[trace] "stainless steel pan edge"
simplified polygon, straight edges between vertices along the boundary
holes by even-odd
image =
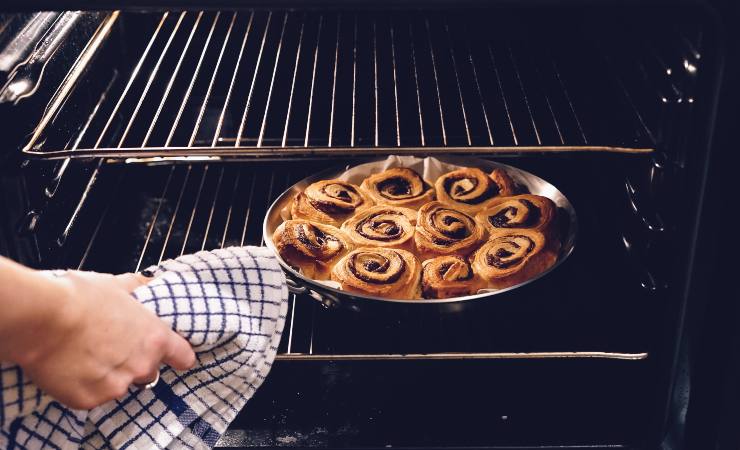
[[[520,185],[528,189],[530,193],[545,196],[553,200],[561,211],[568,216],[558,260],[550,269],[520,284],[492,292],[445,299],[397,300],[371,296],[339,290],[307,278],[302,275],[283,260],[278,253],[272,238],[276,229],[283,221],[280,212],[283,208],[289,205],[295,195],[312,183],[324,179],[336,178],[352,166],[341,168],[331,168],[308,177],[296,183],[280,195],[267,210],[263,224],[263,235],[266,246],[273,251],[285,272],[290,292],[296,294],[308,294],[327,308],[345,308],[355,311],[363,311],[383,306],[402,305],[434,305],[442,310],[452,312],[460,311],[476,300],[489,299],[533,282],[549,273],[563,263],[574,250],[578,224],[575,210],[567,198],[551,184],[533,174],[511,166],[492,161],[467,157],[437,157],[440,161],[461,166],[476,167],[489,172],[495,168],[502,168]],[[382,163],[387,158],[382,158],[371,162]]]

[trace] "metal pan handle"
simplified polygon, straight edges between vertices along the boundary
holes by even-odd
[[[300,284],[295,280],[286,274],[286,282],[289,292],[293,294],[300,295],[305,293],[309,290],[306,287]]]

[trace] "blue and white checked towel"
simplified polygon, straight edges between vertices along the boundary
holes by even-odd
[[[275,356],[285,322],[288,294],[284,274],[270,250],[256,247],[235,247],[183,256],[154,267],[155,279],[134,291],[135,298],[154,311],[192,344],[197,356],[197,364],[191,371],[177,372],[168,367],[162,368],[160,382],[151,390],[130,389],[126,397],[87,411],[69,409],[47,397],[28,380],[18,366],[0,363],[0,448],[40,449],[111,448],[153,449],[158,448],[211,448],[267,375]]]

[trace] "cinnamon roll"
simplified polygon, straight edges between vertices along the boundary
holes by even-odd
[[[490,233],[502,229],[526,228],[541,232],[549,239],[556,239],[557,231],[556,227],[557,207],[553,201],[546,197],[536,195],[525,194],[508,197],[498,197],[484,210],[478,213],[474,219]]]
[[[273,239],[280,256],[293,267],[301,270],[302,274],[310,278],[320,280],[329,278],[329,273],[334,263],[355,247],[350,239],[340,230],[330,225],[316,223],[300,219],[295,220],[289,220],[280,225],[275,232]]]
[[[376,204],[383,205],[399,206],[417,209],[426,203],[434,199],[434,191],[415,170],[407,168],[392,168],[370,176],[362,182],[360,188],[370,196]]]
[[[514,229],[510,230],[498,230],[493,232],[489,240],[478,249],[472,259],[472,269],[492,287],[503,288],[521,283],[545,271],[555,263],[558,255],[547,244],[545,236],[538,231],[526,229]]]
[[[409,208],[386,206],[381,205],[372,207],[356,215],[345,222],[341,228],[357,246],[372,246],[401,248],[409,250],[413,249],[413,238],[415,230],[417,211]]]
[[[476,168],[462,168],[440,176],[435,183],[436,196],[438,201],[467,213],[473,214],[486,208],[499,196],[509,196],[514,195],[516,188],[515,183],[506,172],[500,169],[494,169],[489,176],[481,170]]]
[[[482,281],[479,276],[475,274],[469,262],[457,255],[444,255],[422,262],[422,293],[425,298],[438,299],[469,295],[474,294],[484,286]]]
[[[331,274],[331,279],[340,283],[343,290],[394,299],[419,299],[421,292],[420,282],[421,274],[421,265],[415,256],[410,252],[400,249],[363,247],[354,250],[342,258],[333,268]]]
[[[466,255],[472,252],[477,244],[483,239],[483,229],[477,224],[473,218],[462,212],[452,209],[436,200],[425,205],[418,211],[416,231],[414,238],[416,248],[422,260],[434,257],[439,255],[454,254]]]
[[[355,185],[338,179],[318,181],[308,186],[303,192],[296,195],[291,206],[291,214],[293,219],[303,219],[338,226],[354,214],[368,208],[373,205],[372,200]]]

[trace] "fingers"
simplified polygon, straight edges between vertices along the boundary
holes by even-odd
[[[186,370],[192,368],[195,364],[195,354],[189,343],[182,337],[173,331],[170,331],[169,338],[167,341],[164,355],[162,361],[165,363],[178,370]]]
[[[123,274],[115,275],[115,278],[120,285],[128,292],[133,292],[137,288],[148,283],[151,279],[144,276],[140,274],[128,273]]]

